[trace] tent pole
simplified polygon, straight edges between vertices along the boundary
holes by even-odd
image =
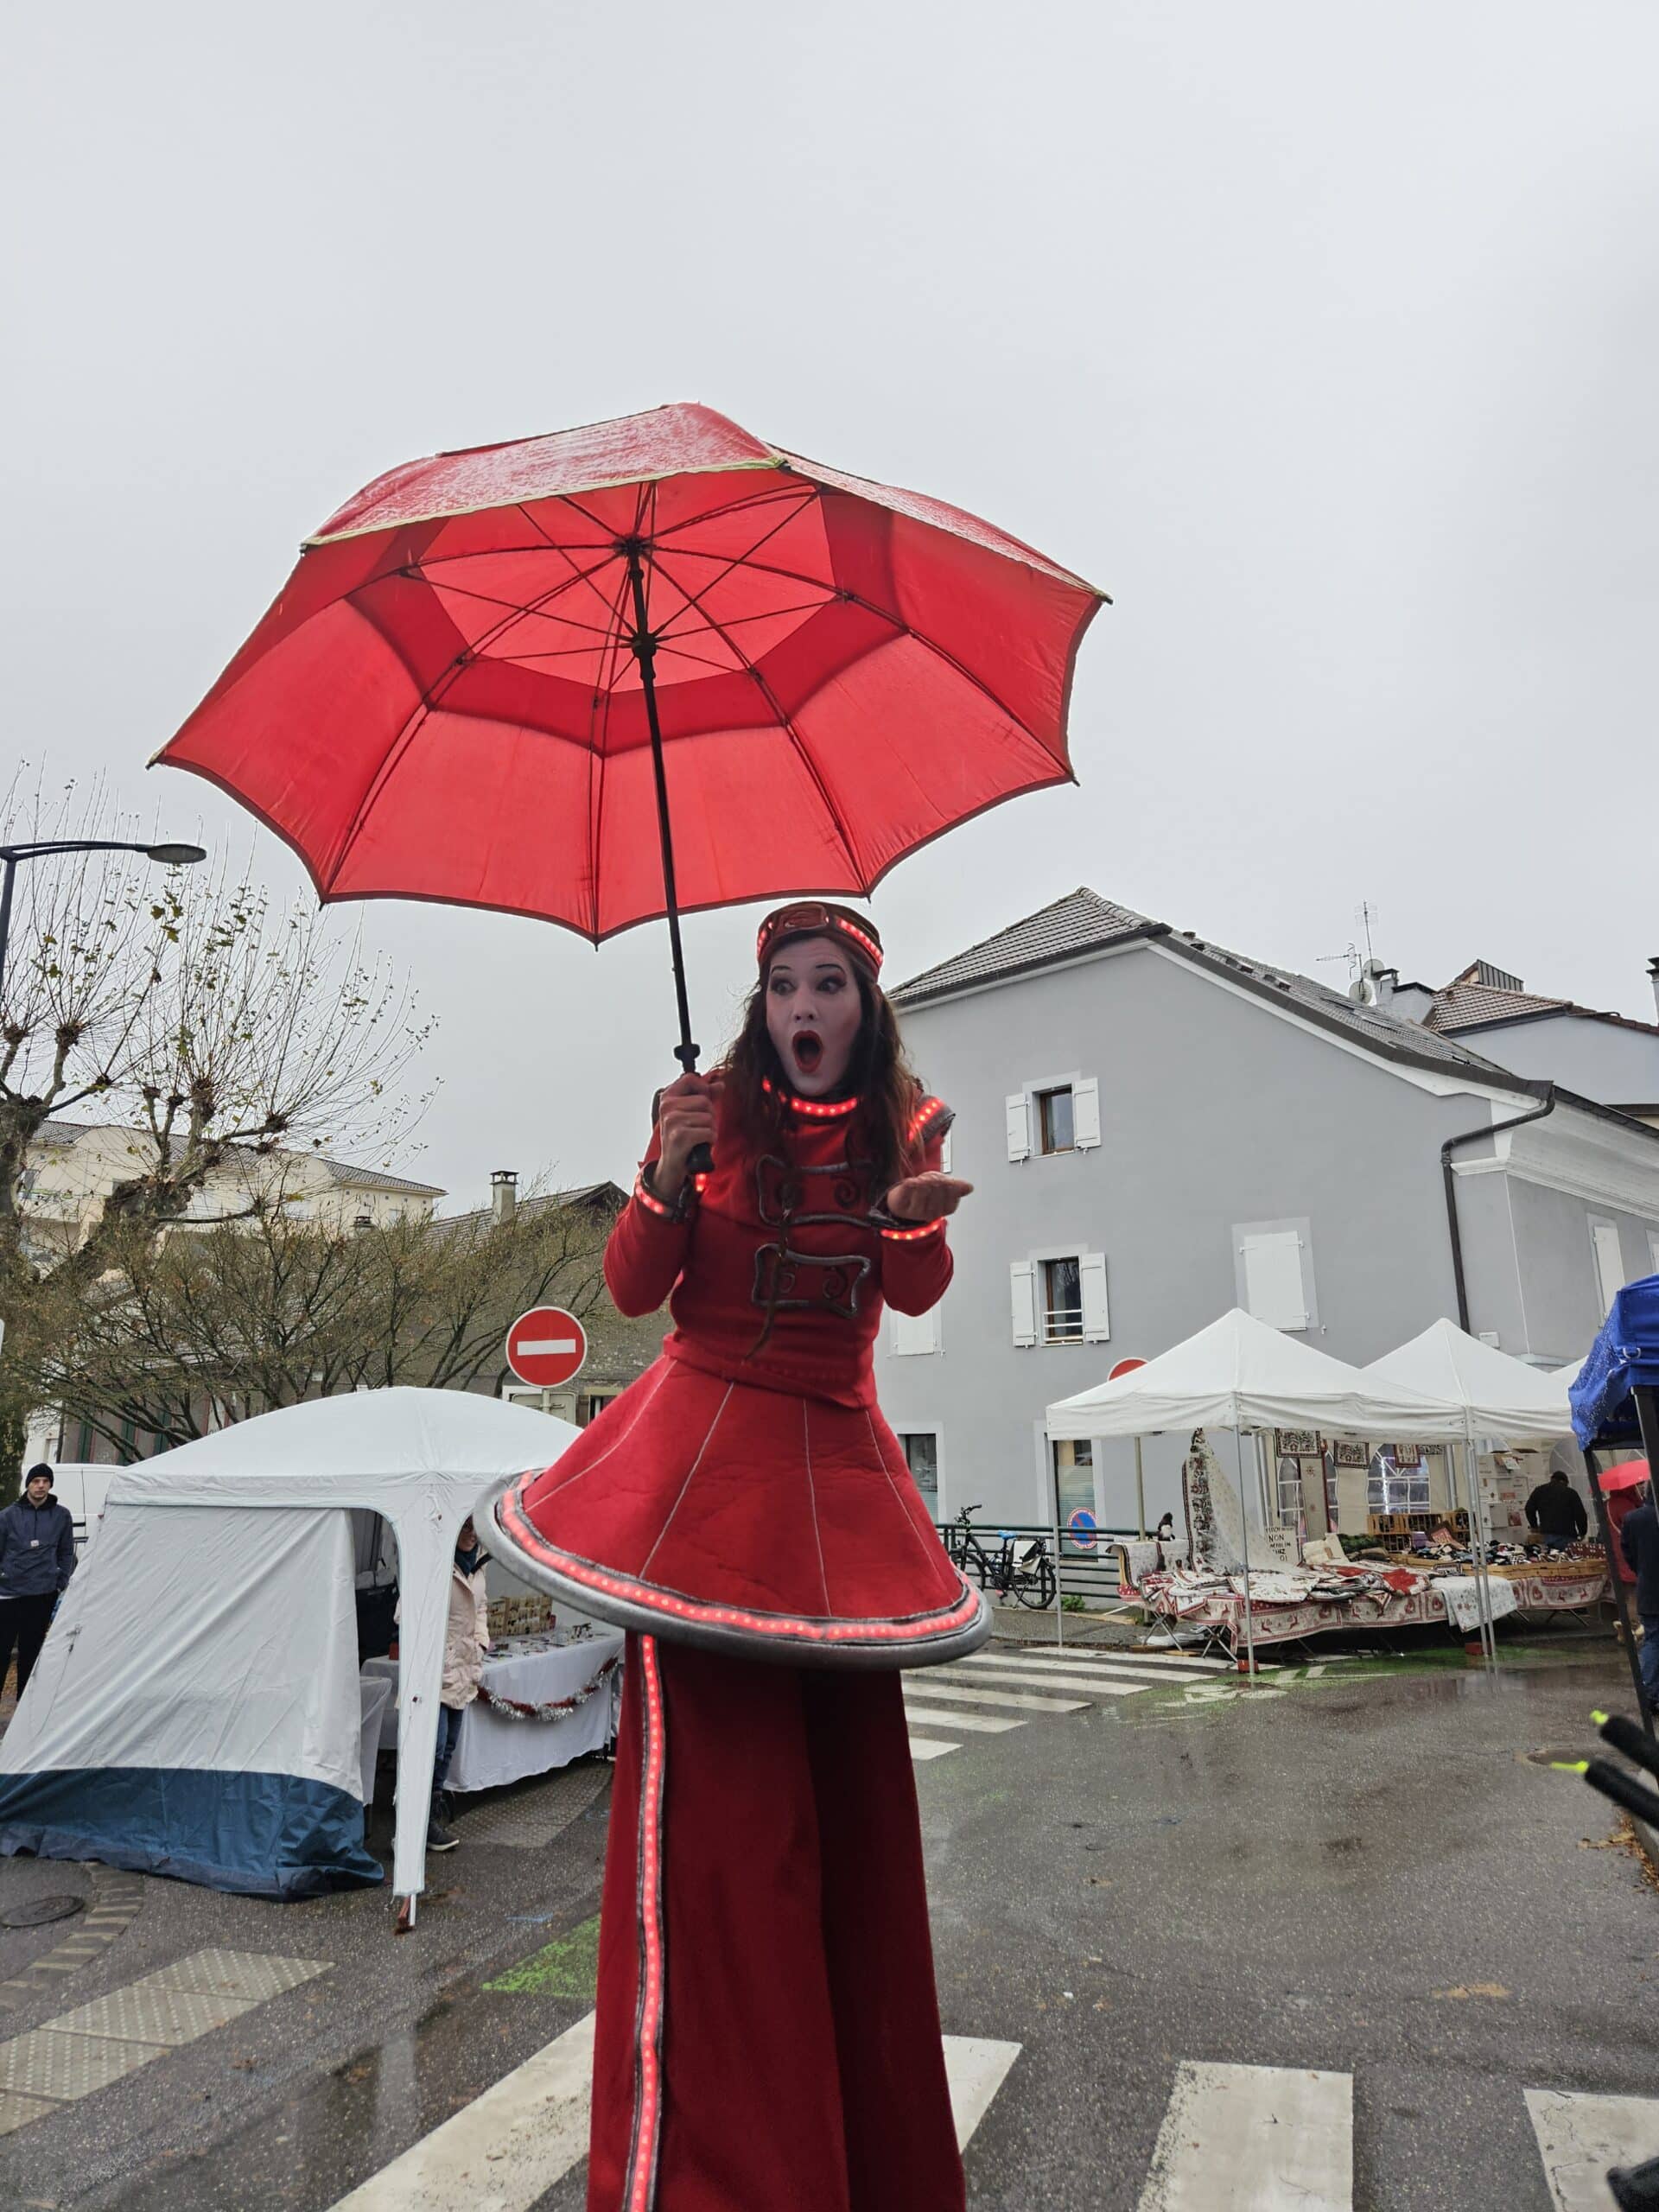
[[[1055,1602],[1057,1633],[1057,1648],[1063,1649],[1064,1640],[1062,1592],[1060,1584],[1060,1527],[1058,1491],[1058,1468],[1055,1444],[1050,1440],[1046,1446],[1050,1468],[1051,1511],[1054,1545]]]
[[[1248,1520],[1248,1499],[1242,1471],[1242,1431],[1235,1425],[1236,1463],[1238,1497],[1240,1504],[1245,1631],[1249,1675],[1253,1681],[1256,1671],[1255,1656]],[[1238,1419],[1236,1407],[1235,1421]]]
[[[1491,1596],[1484,1516],[1481,1509],[1478,1448],[1471,1429],[1466,1426],[1463,1441],[1465,1484],[1468,1497],[1471,1560],[1477,1592],[1478,1628],[1484,1661],[1491,1667],[1496,1664],[1495,1631]]]
[[[1141,1541],[1145,1541],[1147,1537],[1142,1440],[1138,1434],[1134,1440],[1138,1520],[1138,1532]]]

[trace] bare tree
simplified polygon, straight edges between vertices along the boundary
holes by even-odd
[[[35,1386],[52,1349],[42,1332],[63,1329],[67,1306],[115,1268],[128,1269],[229,1160],[338,1148],[383,1158],[405,1135],[420,1105],[400,1085],[429,1031],[406,982],[305,901],[285,912],[229,867],[161,874],[133,856],[83,854],[42,859],[20,871],[0,1014],[0,1313],[7,1329],[0,1364],[0,1496],[15,1476]],[[71,1237],[55,1239],[31,1226],[23,1198],[31,1150],[49,1119],[96,1119],[127,1130],[130,1169]],[[5,798],[4,841],[134,835],[103,795],[67,788],[54,800],[19,776]]]
[[[601,1295],[601,1260],[612,1210],[602,1205],[527,1200],[512,1219],[412,1220],[348,1233],[294,1219],[280,1206],[262,1208],[248,1223],[175,1230],[157,1241],[133,1224],[118,1232],[118,1264],[83,1294],[60,1299],[59,1322],[32,1381],[41,1397],[61,1402],[124,1458],[135,1457],[148,1437],[175,1443],[284,1405],[358,1388],[404,1384],[458,1389],[495,1379],[508,1326],[521,1311],[550,1300],[582,1315]]]

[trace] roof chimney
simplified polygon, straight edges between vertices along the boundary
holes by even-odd
[[[1653,988],[1656,1004],[1656,1012],[1659,1014],[1659,956],[1649,959],[1648,969],[1649,977]]]
[[[493,1172],[491,1181],[491,1211],[493,1222],[497,1225],[511,1223],[516,1217],[516,1190],[518,1177],[517,1171],[501,1170]]]

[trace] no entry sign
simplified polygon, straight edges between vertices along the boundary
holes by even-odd
[[[506,1342],[507,1363],[522,1382],[535,1387],[556,1388],[568,1382],[579,1371],[586,1357],[587,1340],[582,1325],[572,1313],[554,1306],[537,1306],[519,1316],[508,1332]]]
[[[1122,1358],[1112,1366],[1109,1372],[1108,1381],[1116,1380],[1146,1365],[1147,1362],[1144,1358],[1135,1357]]]

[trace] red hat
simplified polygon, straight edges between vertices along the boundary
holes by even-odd
[[[773,953],[787,940],[809,936],[828,936],[838,939],[874,979],[879,976],[884,956],[880,940],[874,924],[849,908],[821,901],[802,901],[777,908],[762,921],[757,938],[757,963],[763,975]]]

